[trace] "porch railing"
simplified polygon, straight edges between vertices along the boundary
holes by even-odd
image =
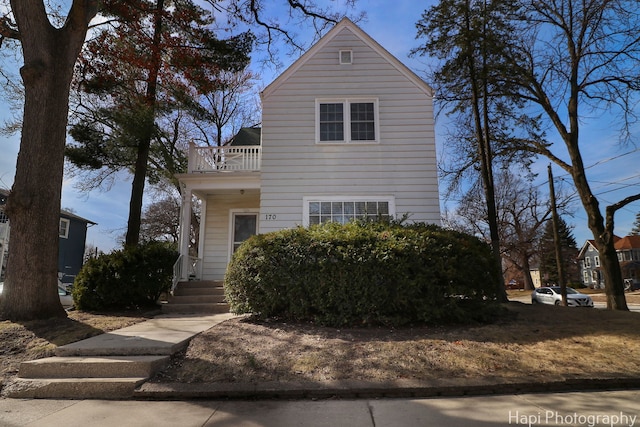
[[[179,255],[176,261],[173,266],[173,272],[172,283],[170,291],[172,295],[177,285],[181,280],[182,278],[183,263],[182,261],[183,259],[183,255]]]
[[[172,295],[178,283],[186,277],[186,280],[201,280],[201,259],[193,256],[189,256],[189,261],[187,275],[183,275],[183,263],[184,257],[181,253],[176,261],[173,266],[173,276],[171,290]]]
[[[189,152],[189,172],[214,172],[237,171],[259,171],[261,167],[262,146],[242,146],[234,147],[230,146],[222,147],[198,147],[191,145]]]

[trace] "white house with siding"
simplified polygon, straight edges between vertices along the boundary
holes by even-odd
[[[432,88],[347,18],[343,19],[262,92],[262,131],[252,129],[256,143],[249,138],[224,147],[190,147],[189,173],[178,175],[183,191],[183,203],[181,215],[181,260],[177,275],[184,280],[190,274],[204,280],[221,280],[234,249],[250,235],[326,221],[344,222],[356,217],[386,215],[394,217],[409,215],[409,221],[439,223],[440,217],[435,145]],[[201,225],[197,260],[188,258],[192,195],[201,200]]]

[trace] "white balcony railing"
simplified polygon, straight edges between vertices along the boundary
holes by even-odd
[[[231,146],[217,147],[198,147],[191,144],[189,152],[189,173],[196,172],[248,171],[260,171],[262,146],[239,146],[235,147]]]

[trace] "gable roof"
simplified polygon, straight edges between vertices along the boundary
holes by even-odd
[[[89,224],[96,225],[97,223],[79,216],[74,213],[67,210],[61,209],[60,212],[60,216],[69,219],[74,219]],[[0,202],[5,203],[10,194],[10,191],[6,189],[0,188]]]
[[[614,246],[617,251],[621,250],[625,250],[640,249],[640,235],[628,235],[615,242]]]
[[[597,249],[595,245],[595,241],[592,239],[590,240],[586,240],[579,252],[577,258],[578,259],[582,259],[586,256],[586,252],[591,248],[592,248],[597,251]]]
[[[61,217],[69,219],[73,219],[82,222],[93,225],[94,225],[98,224],[94,222],[85,218],[79,216],[67,210],[61,209],[60,214]]]
[[[417,87],[429,96],[433,96],[433,89],[415,73],[400,61],[349,19],[345,17],[338,23],[325,35],[264,89],[261,94],[263,98],[268,96],[274,91],[293,74],[304,65],[319,51],[335,38],[342,30],[346,29],[350,31],[366,45],[384,58],[395,68],[409,80],[414,83]]]
[[[261,127],[242,127],[238,132],[233,138],[228,145],[231,146],[254,146],[261,145]]]

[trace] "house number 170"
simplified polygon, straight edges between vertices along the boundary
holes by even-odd
[[[276,220],[276,214],[265,214],[265,220],[268,221],[272,221]]]

